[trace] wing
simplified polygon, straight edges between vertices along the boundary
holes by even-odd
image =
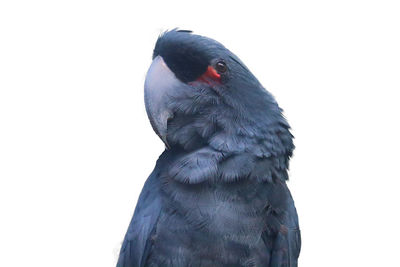
[[[267,220],[268,224],[267,229],[263,234],[263,239],[267,247],[269,248],[271,257],[269,267],[298,267],[298,258],[300,253],[301,243],[301,238],[297,213],[293,200],[285,182],[279,182],[271,188],[270,194],[271,198],[268,207],[268,216]]]
[[[161,209],[161,204],[159,190],[159,185],[156,170],[149,177],[144,186],[141,193],[132,219],[125,237],[120,253],[117,267],[141,267],[145,265],[145,262],[149,252],[151,235],[154,231]]]
[[[270,265],[270,267],[298,267],[298,259],[300,251],[301,244],[300,229],[283,229],[281,228],[273,238]]]

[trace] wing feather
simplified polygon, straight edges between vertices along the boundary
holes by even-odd
[[[159,190],[159,185],[156,172],[154,170],[146,182],[141,193],[132,219],[125,237],[121,248],[117,267],[140,267],[145,266],[145,262],[149,253],[151,245],[151,237],[155,229],[161,209],[161,204]]]

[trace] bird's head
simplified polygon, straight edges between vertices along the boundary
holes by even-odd
[[[272,96],[262,86],[240,59],[218,42],[205,37],[193,34],[189,31],[171,30],[161,35],[158,39],[154,49],[153,60],[146,77],[145,86],[145,102],[148,115],[154,130],[168,147],[179,146],[188,151],[196,149],[206,144],[216,150],[224,152],[251,149],[250,144],[255,145],[262,142],[270,131],[284,131],[288,129],[286,121],[281,114],[281,110]],[[260,149],[259,154],[268,153],[265,149]]]

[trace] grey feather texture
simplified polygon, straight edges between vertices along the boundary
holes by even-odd
[[[296,267],[301,243],[297,214],[292,197],[286,185],[290,158],[294,148],[289,125],[282,114],[282,110],[270,93],[265,90],[240,59],[216,41],[185,31],[172,30],[159,37],[154,52],[152,69],[160,69],[147,75],[146,89],[149,96],[156,95],[158,106],[147,107],[150,120],[162,118],[160,111],[171,115],[167,119],[153,124],[155,130],[169,147],[160,157],[153,172],[143,189],[121,250],[118,267],[151,266],[248,266]],[[218,72],[217,64],[223,64],[227,67]],[[168,79],[163,80],[160,73],[167,73]],[[153,103],[151,98],[145,103]],[[162,132],[156,127],[162,127]]]

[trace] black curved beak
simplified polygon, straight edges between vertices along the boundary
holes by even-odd
[[[152,126],[157,135],[158,135],[165,144],[168,149],[169,147],[167,140],[167,128],[168,120],[173,118],[173,111],[169,109],[172,93],[183,83],[177,79],[175,75],[168,67],[161,56],[154,57],[154,59],[147,73],[145,81],[144,91],[146,111]]]

